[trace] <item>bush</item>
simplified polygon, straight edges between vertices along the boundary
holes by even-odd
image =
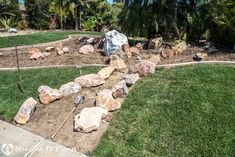
[[[24,20],[19,21],[17,25],[17,28],[21,30],[24,30],[28,28],[28,22],[27,21],[23,19]]]

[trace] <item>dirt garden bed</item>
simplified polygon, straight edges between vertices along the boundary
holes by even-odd
[[[73,148],[82,153],[94,150],[99,143],[102,136],[106,130],[115,112],[109,112],[107,118],[103,120],[98,130],[90,133],[73,132],[74,125],[73,124],[74,116],[81,112],[86,107],[94,107],[97,92],[103,89],[112,89],[113,86],[123,79],[123,78],[128,72],[128,68],[124,71],[114,71],[112,75],[106,80],[105,84],[92,88],[83,88],[79,94],[82,95],[86,97],[86,101],[77,108],[68,121],[53,140],[68,147]],[[41,60],[31,60],[30,58],[31,54],[28,53],[28,49],[23,49],[19,50],[20,55],[19,56],[20,66],[23,67],[48,66],[53,65],[61,65],[84,64],[105,64],[108,57],[105,56],[103,50],[96,46],[95,47],[95,53],[79,54],[79,50],[81,46],[79,43],[79,37],[74,37],[70,40],[59,44],[50,45],[56,47],[69,47],[69,53],[65,53],[61,55],[57,55],[56,51],[51,52],[51,55]],[[72,95],[47,105],[38,104],[36,111],[30,120],[26,125],[16,125],[45,138],[49,138],[55,130],[59,127],[61,123],[67,116],[74,106],[74,98],[77,94],[72,94]],[[179,55],[165,59],[161,59],[160,64],[179,63],[193,61],[193,57],[196,52],[201,52],[202,50],[198,48],[190,47],[188,49]],[[2,56],[0,56],[0,68],[5,68],[16,67],[15,58],[15,52],[13,51],[4,51]],[[212,53],[204,60],[235,61],[235,53]],[[159,54],[153,50],[143,50],[140,54],[140,58],[143,60],[149,60],[159,65],[159,59],[158,61]],[[46,46],[37,47],[40,51],[45,52]]]
[[[32,55],[28,53],[28,48],[23,49],[19,50],[19,56],[20,66],[23,67],[45,66],[56,65],[61,65],[84,64],[104,64],[107,57],[105,57],[102,49],[95,47],[95,53],[90,53],[85,55],[77,53],[81,45],[79,45],[79,38],[80,37],[76,36],[71,39],[72,40],[50,45],[56,47],[61,46],[70,48],[70,52],[59,56],[57,54],[55,51],[51,53],[51,56],[46,57],[42,60],[30,60],[30,55]],[[202,49],[195,47],[188,47],[188,49],[179,55],[174,57],[165,59],[161,59],[160,65],[161,64],[179,63],[184,62],[193,61],[193,57],[197,52],[201,52]],[[5,68],[16,67],[15,58],[15,50],[0,51],[3,55],[0,56],[0,68]],[[235,53],[226,52],[222,52],[210,53],[208,56],[207,60],[231,61],[235,61]],[[155,56],[159,54],[153,50],[143,50],[140,56],[142,60],[150,60],[156,63],[155,60]],[[47,46],[40,46],[39,49],[44,52]]]

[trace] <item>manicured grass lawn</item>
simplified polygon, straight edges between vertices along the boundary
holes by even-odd
[[[20,90],[18,88],[17,84],[18,80],[18,76],[17,72],[13,71],[0,71],[0,107],[0,118],[3,119],[8,120],[12,120],[22,103],[29,97],[34,97],[37,101],[38,94],[37,90],[40,85],[47,85],[53,88],[58,88],[65,83],[69,82],[70,81],[74,81],[75,78],[79,76],[79,72],[78,69],[74,68],[53,68],[49,69],[44,69],[26,70],[22,71],[22,78],[24,83],[25,93],[21,94]],[[93,68],[82,68],[82,73],[84,74],[93,73],[97,73],[100,68],[96,67],[91,67]]]
[[[75,32],[40,32],[28,35],[20,35],[12,37],[1,37],[0,40],[0,48],[12,47],[14,46],[14,42],[16,42],[18,46],[27,45],[37,44],[50,42],[58,40],[60,40],[68,38],[68,35],[74,34],[91,35],[102,35],[102,33],[98,32],[82,32],[79,31]]]
[[[95,156],[102,157],[136,157],[181,156],[235,156],[235,68],[230,66],[214,65],[198,65],[168,70],[158,69],[155,74],[139,81],[127,97],[121,109],[117,112],[112,121],[98,148],[93,152]]]

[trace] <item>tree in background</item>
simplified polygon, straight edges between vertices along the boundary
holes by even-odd
[[[143,1],[135,0],[126,0],[125,5],[125,7],[122,12],[120,16],[121,20],[122,30],[127,34],[131,36],[140,36],[150,38],[156,36],[159,34],[168,38],[168,37],[172,37],[176,35],[177,33],[176,18],[175,11],[176,1],[174,0],[147,0]]]
[[[50,15],[49,11],[50,1],[46,0],[25,0],[25,5],[27,14],[27,18],[26,18],[29,24],[29,27],[37,29],[48,29],[49,27],[49,23]]]

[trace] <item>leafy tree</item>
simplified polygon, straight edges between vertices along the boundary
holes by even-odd
[[[25,0],[25,5],[27,13],[27,20],[31,28],[40,29],[48,29],[49,27],[49,23],[50,15],[49,11],[50,1],[46,0]]]
[[[0,17],[4,17],[9,18],[11,16],[19,16],[20,18],[20,14],[18,0],[0,0]]]

